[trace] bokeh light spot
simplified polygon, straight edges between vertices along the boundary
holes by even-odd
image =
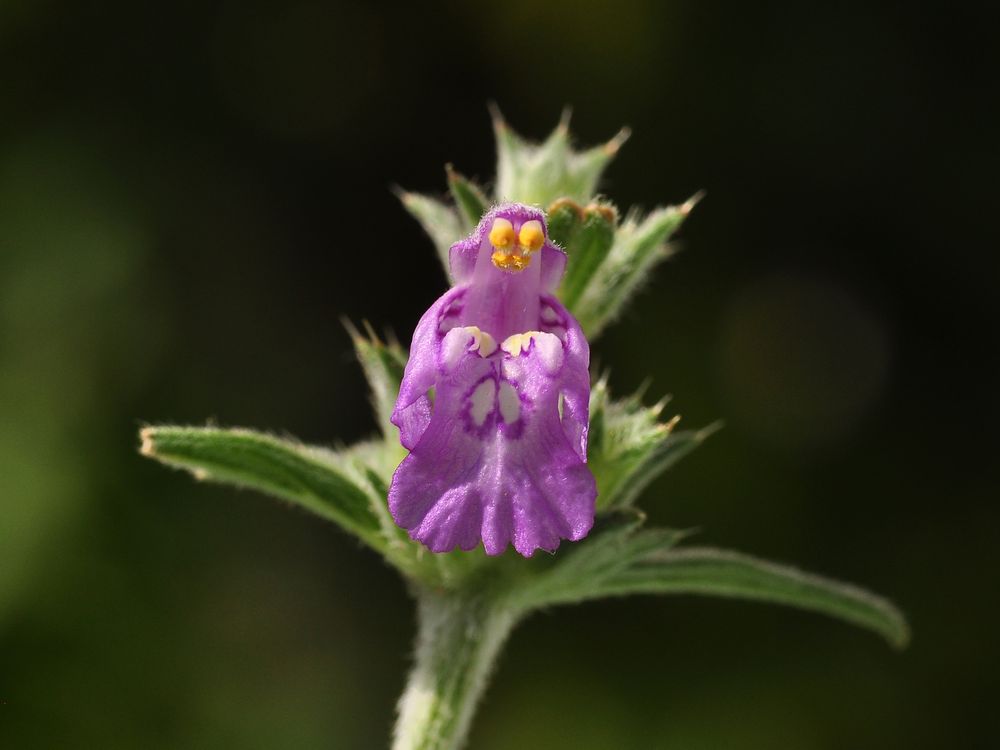
[[[737,297],[725,315],[720,343],[719,374],[728,405],[727,416],[735,426],[774,445],[778,450],[826,447],[847,439],[880,397],[885,387],[889,364],[889,344],[885,325],[846,289],[830,279],[797,275],[779,275],[754,282]]]

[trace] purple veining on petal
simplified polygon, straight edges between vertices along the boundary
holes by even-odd
[[[497,380],[495,372],[491,370],[478,381],[468,388],[463,396],[462,406],[459,412],[459,417],[466,432],[482,440],[497,429],[496,422]]]
[[[568,440],[582,461],[586,461],[589,424],[590,379],[589,372],[589,345],[580,325],[559,301],[553,296],[545,296],[542,301],[559,317],[559,324],[551,328],[551,332],[563,341],[567,363],[567,376],[563,391],[563,403],[562,424]],[[543,324],[542,330],[548,330]]]
[[[524,435],[525,425],[534,411],[534,402],[524,394],[517,383],[504,376],[499,382],[497,398],[497,407],[499,419],[497,428],[507,440],[518,440]]]
[[[460,287],[451,290],[438,299],[422,316],[415,330],[410,349],[410,356],[405,368],[400,390],[391,420],[400,430],[400,440],[405,448],[412,450],[431,418],[431,404],[427,394],[428,390],[435,385],[437,379],[435,355],[444,334],[440,329],[441,314],[465,295],[466,290]]]
[[[499,554],[511,543],[520,554],[530,557],[536,549],[555,550],[561,539],[578,540],[587,534],[593,522],[597,486],[586,464],[589,393],[589,348],[579,324],[552,294],[565,268],[565,255],[538,232],[545,218],[539,210],[515,203],[492,208],[469,237],[453,246],[450,255],[453,275],[458,285],[433,304],[418,324],[392,421],[400,428],[401,442],[411,451],[396,470],[389,492],[389,508],[397,523],[434,552],[475,548],[481,540],[488,555]],[[495,241],[497,236],[520,242],[516,249]],[[497,220],[503,236],[491,232]],[[433,405],[426,393],[435,388]]]
[[[446,305],[442,306],[437,319],[437,327],[438,333],[442,336],[459,324],[463,308],[462,300],[464,296],[464,290],[463,293],[455,296]]]

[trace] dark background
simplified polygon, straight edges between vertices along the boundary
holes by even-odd
[[[375,429],[340,315],[409,336],[419,315],[445,286],[429,242],[398,204],[389,187],[443,192],[445,162],[487,181],[494,170],[487,100],[496,100],[516,130],[542,138],[569,103],[578,140],[589,146],[628,124],[634,132],[603,186],[620,207],[676,203],[705,188],[708,193],[682,231],[681,251],[593,349],[619,395],[650,381],[649,400],[670,392],[688,427],[724,418],[728,427],[648,491],[642,503],[655,523],[701,527],[700,541],[741,549],[861,583],[894,598],[911,616],[916,640],[899,655],[868,634],[814,615],[759,605],[700,599],[640,599],[596,604],[538,615],[516,631],[473,729],[471,748],[977,748],[995,743],[997,480],[997,199],[996,18],[969,4],[926,9],[855,4],[512,1],[488,4],[112,3],[7,0],[0,10],[0,746],[14,748],[383,748],[409,658],[412,607],[394,573],[336,529],[253,494],[197,484],[138,457],[136,431],[143,420],[251,425],[327,444],[357,440]]]

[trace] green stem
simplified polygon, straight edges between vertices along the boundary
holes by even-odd
[[[491,669],[507,637],[518,618],[517,613],[483,593],[477,595],[421,590],[418,595],[418,631],[414,666],[398,707],[399,713],[394,733],[393,750],[456,750],[464,744],[474,710],[485,687]]]

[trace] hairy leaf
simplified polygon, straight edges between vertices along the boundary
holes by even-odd
[[[909,628],[903,615],[891,602],[861,588],[739,553],[711,548],[692,547],[654,552],[611,574],[593,592],[594,597],[640,594],[699,594],[755,600],[783,604],[822,613],[874,631],[898,648],[905,647],[909,639]]]
[[[589,277],[587,286],[570,308],[589,337],[595,337],[618,316],[640,287],[647,281],[651,268],[669,255],[668,241],[687,217],[700,197],[696,196],[683,204],[656,210],[641,220],[634,213],[628,216],[618,228],[613,245],[601,264]]]
[[[602,378],[593,385],[590,404],[591,420],[589,434],[588,463],[598,482],[598,511],[631,505],[652,481],[697,447],[719,428],[716,423],[700,430],[676,431],[677,417],[662,423],[659,418],[667,399],[651,407],[643,406],[639,393],[618,401],[609,398],[606,378]]]
[[[345,319],[344,323],[351,337],[358,358],[370,387],[372,403],[380,430],[387,441],[398,444],[399,434],[397,429],[390,420],[398,394],[408,356],[406,350],[396,341],[382,342],[370,327],[367,328],[367,336],[363,334]]]
[[[617,223],[617,212],[611,204],[591,204],[582,210],[579,228],[572,235],[564,246],[568,256],[567,270],[560,287],[559,296],[568,309],[573,309],[594,275],[604,261],[614,242]]]
[[[447,164],[446,171],[449,189],[458,211],[459,216],[465,232],[467,233],[477,226],[480,220],[489,207],[490,202],[481,189],[476,184],[453,169],[452,165]]]
[[[450,268],[449,253],[451,245],[461,239],[464,234],[458,213],[454,208],[435,198],[411,192],[399,191],[398,196],[408,212],[415,217],[432,240],[446,274],[450,280]]]
[[[371,493],[366,491],[365,484],[356,467],[336,453],[310,447],[249,430],[201,427],[152,426],[141,430],[141,453],[173,467],[189,470],[197,479],[251,488],[290,502],[336,523],[377,549],[384,549],[383,523]]]
[[[687,535],[686,531],[662,528],[656,529],[639,529],[645,517],[637,511],[626,511],[598,518],[594,528],[588,538],[561,551],[551,560],[542,560],[531,578],[523,581],[514,593],[513,598],[517,605],[527,609],[538,607],[577,602],[593,598],[593,591],[601,586],[602,582],[655,550],[665,550],[671,548]]]
[[[625,128],[603,145],[578,153],[572,147],[569,136],[569,111],[565,112],[556,128],[541,144],[526,141],[509,127],[495,106],[492,111],[497,148],[497,170],[495,196],[499,201],[514,201],[545,206],[560,198],[568,198],[578,201],[589,201],[594,195],[601,175],[629,135]]]

